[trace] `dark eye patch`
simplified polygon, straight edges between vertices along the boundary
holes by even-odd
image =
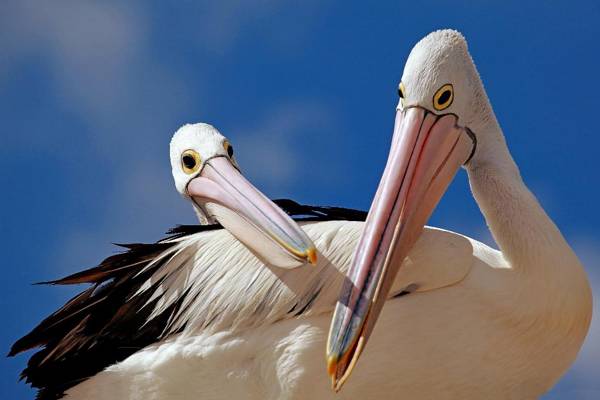
[[[233,157],[234,153],[233,146],[229,145],[227,148],[227,153],[230,158]]]

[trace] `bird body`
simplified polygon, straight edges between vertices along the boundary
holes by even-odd
[[[285,271],[262,264],[224,230],[198,233],[182,240],[193,249],[192,257],[175,275],[182,288],[204,285],[187,315],[181,317],[186,329],[139,351],[69,390],[66,399],[220,399],[233,398],[256,399],[389,399],[392,394],[421,399],[484,398],[535,398],[549,389],[574,359],[589,322],[576,306],[572,311],[564,299],[549,293],[533,305],[520,272],[511,268],[500,252],[472,239],[444,230],[426,228],[402,266],[404,273],[397,277],[369,347],[344,390],[336,395],[332,390],[324,368],[324,350],[334,304],[350,264],[349,256],[362,230],[362,222],[348,221],[304,222],[303,227],[319,251],[319,264]],[[218,262],[224,248],[236,248],[228,262]],[[167,292],[161,292],[161,298],[174,298]],[[213,285],[210,279],[218,279],[221,284]],[[586,293],[575,294],[585,299]]]

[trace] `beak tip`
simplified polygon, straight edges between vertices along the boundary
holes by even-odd
[[[338,357],[334,355],[327,355],[327,372],[331,379],[331,386],[332,390],[337,393],[342,388],[337,378]]]
[[[311,246],[306,252],[306,256],[308,260],[309,263],[315,266],[317,265],[318,258],[316,249],[314,248],[316,247]]]
[[[331,379],[335,379],[335,377],[337,369],[338,358],[334,355],[328,355],[327,360],[327,368],[328,374],[333,378]]]

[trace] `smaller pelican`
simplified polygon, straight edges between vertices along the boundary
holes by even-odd
[[[150,346],[158,344],[177,333],[185,332],[186,320],[179,325],[174,317],[184,313],[195,299],[183,285],[189,275],[176,273],[187,264],[180,259],[188,255],[191,262],[209,253],[212,264],[237,262],[242,265],[263,262],[276,268],[292,269],[307,263],[316,264],[317,258],[314,244],[290,216],[261,193],[241,175],[230,143],[212,126],[200,123],[181,127],[172,138],[170,155],[174,180],[178,191],[193,204],[199,218],[205,225],[179,227],[171,231],[171,236],[157,243],[123,245],[129,251],[106,258],[99,266],[47,283],[56,284],[92,283],[91,287],[77,295],[12,346],[9,356],[37,347],[44,347],[31,357],[21,377],[39,389],[37,400],[52,400],[60,398],[69,390],[69,398],[93,399],[106,392],[106,387],[93,384],[93,376]],[[77,394],[90,378],[92,389],[99,395]],[[247,247],[242,246],[220,227],[218,222]],[[225,281],[222,287],[235,286],[232,282]],[[238,285],[246,285],[247,281],[239,281]],[[190,330],[198,327],[186,326]],[[246,249],[256,256],[257,261]]]

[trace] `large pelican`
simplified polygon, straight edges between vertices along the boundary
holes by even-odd
[[[383,320],[372,340],[385,335],[394,335],[387,344],[399,347],[393,369],[385,378],[396,381],[399,396],[411,398],[536,398],[548,390],[572,363],[586,335],[591,317],[591,293],[585,273],[576,256],[555,225],[526,186],[510,153],[464,39],[459,32],[444,30],[429,34],[415,46],[409,55],[399,87],[400,96],[389,158],[372,205],[345,285],[333,319],[327,349],[328,368],[335,389],[339,390],[357,363],[360,353],[382,350],[380,346],[365,347],[396,277],[411,283],[416,291],[388,312],[396,314],[396,325]],[[423,226],[461,164],[465,166],[473,194],[501,251],[492,250],[472,240],[472,251],[450,253],[446,259],[419,269],[402,268],[402,262],[421,233]],[[426,244],[428,252],[439,252],[434,242]]]

